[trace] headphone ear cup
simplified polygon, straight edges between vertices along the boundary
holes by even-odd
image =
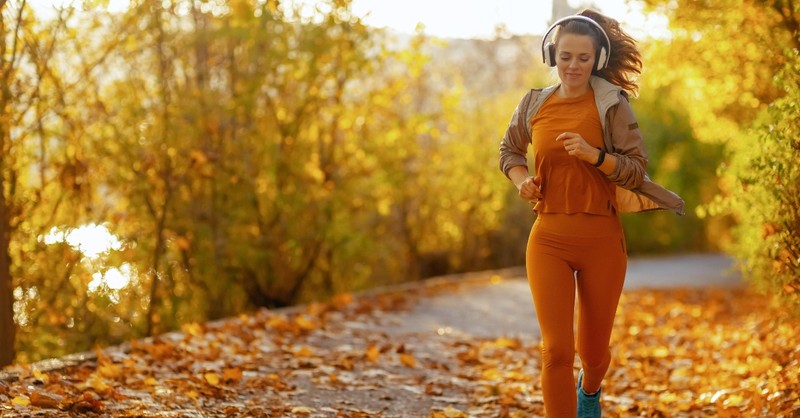
[[[552,67],[556,66],[555,57],[555,45],[551,42],[550,42],[546,45],[545,50],[545,62],[548,66]]]
[[[601,47],[600,50],[597,64],[596,68],[598,72],[599,71],[605,68],[606,62],[608,56],[605,47]]]

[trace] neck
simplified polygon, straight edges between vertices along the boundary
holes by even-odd
[[[587,92],[590,88],[588,83],[579,87],[573,87],[563,84],[560,85],[556,93],[559,97],[566,98],[573,98],[581,96]]]

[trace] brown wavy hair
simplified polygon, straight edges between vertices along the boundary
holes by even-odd
[[[610,58],[608,63],[601,71],[593,70],[593,74],[598,76],[620,87],[635,97],[639,89],[637,78],[642,72],[642,62],[640,52],[637,47],[635,39],[622,30],[618,21],[591,9],[585,9],[577,14],[590,18],[599,24],[606,33],[610,41]],[[593,38],[596,50],[599,51],[600,46],[605,44],[605,39],[592,24],[578,20],[569,20],[558,28],[554,37],[554,41],[557,45],[559,34],[568,33],[580,35],[588,35]]]

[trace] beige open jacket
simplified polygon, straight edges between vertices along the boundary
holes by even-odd
[[[640,130],[627,98],[627,94],[620,87],[594,75],[590,79],[602,126],[605,151],[616,156],[618,163],[608,178],[616,184],[617,211],[621,213],[663,209],[670,210],[679,215],[684,215],[684,201],[676,194],[651,181],[646,173],[647,157]],[[542,89],[533,89],[522,98],[514,113],[500,145],[500,168],[507,177],[510,169],[515,166],[527,166],[527,148],[532,138],[529,122],[541,107],[544,102],[556,89],[558,84]]]

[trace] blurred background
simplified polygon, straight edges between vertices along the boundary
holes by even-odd
[[[631,101],[649,150],[649,176],[686,199],[686,217],[660,212],[623,216],[631,255],[723,251],[735,257],[749,283],[797,307],[800,284],[800,58],[800,3],[791,0],[497,1],[410,1],[328,0],[296,2],[272,0],[1,0],[0,88],[0,365],[29,362],[172,330],[187,322],[205,321],[267,308],[328,299],[333,295],[440,275],[524,265],[525,243],[535,215],[498,168],[498,145],[516,105],[529,88],[551,85],[557,78],[540,60],[541,36],[552,21],[590,6],[616,19],[639,41],[645,62],[638,97]]]

